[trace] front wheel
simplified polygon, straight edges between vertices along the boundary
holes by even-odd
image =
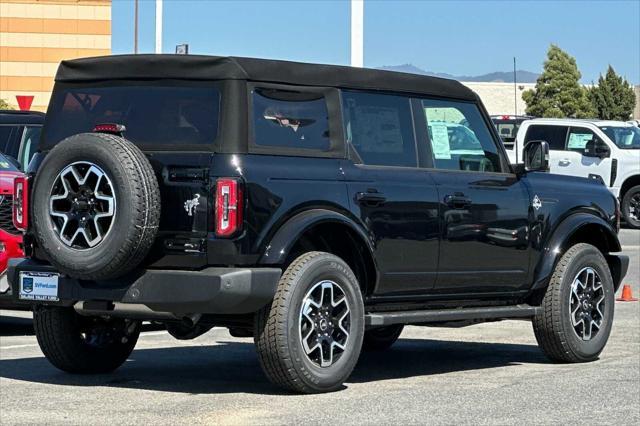
[[[545,354],[553,361],[574,363],[592,361],[597,359],[607,342],[611,330],[614,312],[614,290],[613,281],[606,260],[600,251],[592,245],[581,243],[573,246],[562,256],[555,269],[543,300],[540,312],[534,317],[533,324],[535,335],[539,345]]]
[[[295,259],[281,277],[273,302],[256,314],[254,338],[261,365],[267,376],[274,384],[292,391],[306,393],[317,393],[337,390],[350,375],[358,360],[361,349],[364,332],[364,306],[358,282],[350,268],[343,260],[329,253],[309,252]]]
[[[621,204],[622,215],[629,227],[636,229],[640,229],[640,184],[629,189],[623,196]]]
[[[123,364],[134,349],[140,332],[140,324],[136,321],[117,319],[108,320],[96,317],[87,317],[77,314],[72,308],[52,307],[39,307],[34,312],[34,327],[38,343],[42,351],[49,362],[61,370],[71,373],[86,374],[111,372]]]

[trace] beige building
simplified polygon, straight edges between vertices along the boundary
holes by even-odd
[[[518,83],[515,89],[516,95],[514,101],[514,87],[513,83],[492,82],[461,82],[479,95],[488,111],[492,115],[515,114],[517,104],[517,115],[525,115],[526,104],[522,99],[522,93],[527,90],[535,87],[535,83]],[[640,86],[635,86],[636,101],[636,105],[633,116],[634,119],[640,119]]]
[[[522,94],[524,91],[535,87],[535,83],[517,83],[515,89],[513,83],[493,82],[461,82],[479,95],[488,111],[492,115],[512,114],[525,115],[526,104],[522,99]]]
[[[90,56],[107,55],[111,53],[111,0],[0,0],[0,97],[17,108],[16,95],[34,96],[31,109],[45,111],[49,101],[53,84],[53,79],[60,60]]]

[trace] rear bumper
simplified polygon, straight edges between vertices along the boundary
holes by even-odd
[[[7,294],[1,295],[0,299],[9,299],[13,302],[23,304],[43,304],[63,306],[72,306],[79,302],[86,302],[94,306],[101,306],[106,310],[113,309],[114,303],[123,306],[145,305],[150,311],[180,314],[245,314],[257,311],[272,300],[282,271],[276,268],[224,268],[212,267],[197,271],[171,270],[140,270],[115,281],[102,282],[82,281],[61,275],[58,282],[58,302],[24,301],[19,299],[19,272],[58,272],[51,265],[27,259],[12,259],[9,263],[7,275],[11,289]]]

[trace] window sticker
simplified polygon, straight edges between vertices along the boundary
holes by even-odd
[[[593,134],[589,133],[570,133],[567,148],[570,149],[584,149],[589,141],[593,139]]]
[[[430,126],[431,142],[433,152],[435,159],[451,159],[450,144],[447,125],[442,124],[433,124]]]

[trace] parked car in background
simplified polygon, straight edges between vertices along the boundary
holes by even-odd
[[[550,147],[550,173],[600,179],[620,201],[623,218],[630,227],[640,230],[640,128],[628,122],[566,119],[534,119],[523,123],[517,135],[516,150],[509,152],[510,159],[513,163],[522,162],[522,151],[527,142],[535,140],[546,140]]]
[[[22,234],[13,226],[12,213],[14,182],[15,177],[24,176],[18,169],[13,160],[0,153],[0,295],[8,292],[9,286],[6,275],[7,264],[9,259],[23,256],[22,243]],[[14,308],[19,306],[12,302],[5,299],[0,298],[0,308]]]
[[[505,147],[509,150],[513,149],[517,133],[522,123],[526,120],[535,118],[531,116],[519,115],[493,115],[491,118]]]
[[[37,149],[45,114],[37,111],[28,111],[0,110],[0,151],[16,160],[19,164],[19,168],[22,172],[26,169],[31,158]]]

